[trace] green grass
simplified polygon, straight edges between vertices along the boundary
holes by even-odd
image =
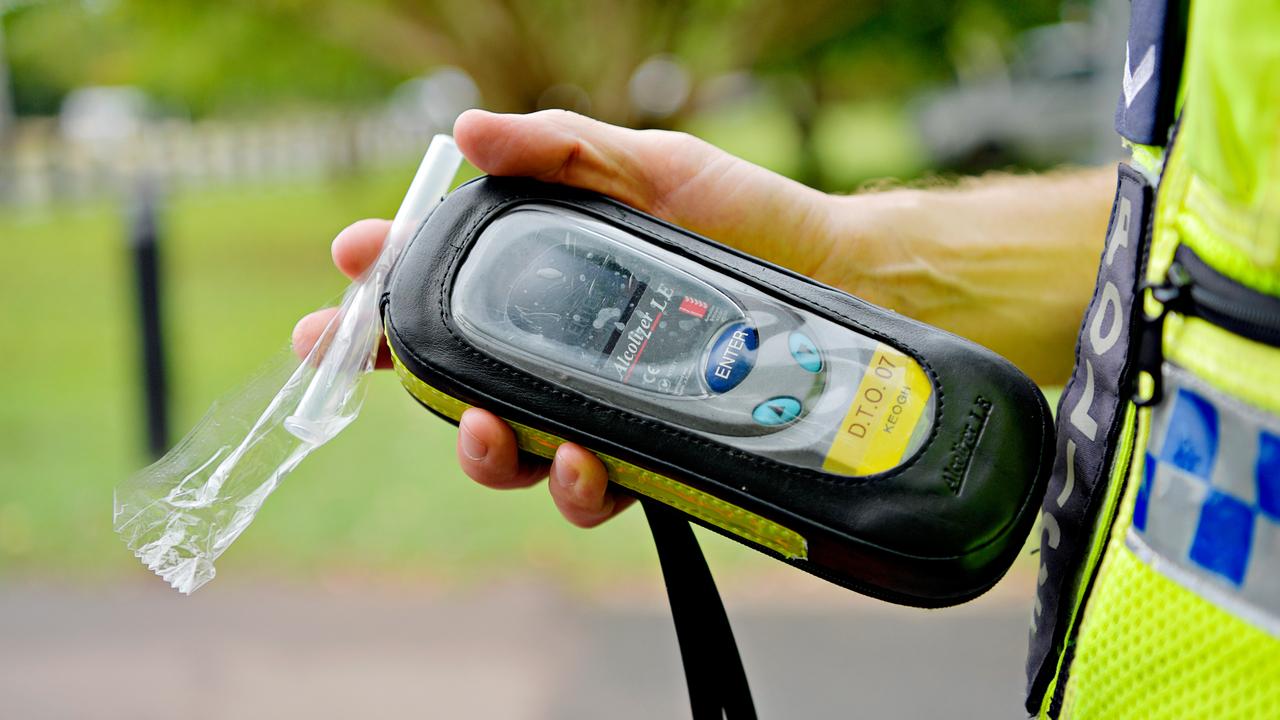
[[[116,203],[100,202],[39,210],[0,209],[0,308],[0,575],[82,578],[142,577],[144,572],[111,530],[112,488],[144,463],[131,274],[123,214]],[[305,577],[328,572],[465,580],[527,570],[590,584],[608,583],[656,566],[642,515],[633,511],[595,531],[576,530],[559,519],[543,487],[500,493],[484,489],[464,478],[453,461],[453,429],[415,404],[389,373],[373,377],[362,416],[345,433],[307,459],[268,501],[257,520],[217,564],[224,577]],[[337,298],[347,283],[330,264],[328,250],[332,235],[357,218],[392,214],[413,171],[409,165],[345,179],[185,192],[168,199],[163,212],[163,264],[175,434],[186,433],[214,400],[240,385],[267,359],[284,349],[296,318]],[[850,178],[912,167],[910,149],[888,141],[893,114],[874,107],[865,113],[830,114],[819,129],[835,167]],[[703,127],[709,139],[783,172],[789,170],[787,153],[795,137],[777,111],[758,107],[758,117]],[[771,560],[704,532],[717,571],[772,567]],[[840,138],[859,133],[877,138],[878,156],[838,149]]]
[[[142,445],[132,288],[121,213],[110,203],[99,203],[39,212],[0,213],[0,238],[7,257],[0,276],[0,303],[5,309],[0,342],[0,573],[112,577],[137,565],[110,529],[112,487],[145,462]],[[653,563],[639,512],[589,536],[560,522],[542,487],[506,493],[489,492],[465,479],[453,464],[453,429],[420,409],[389,374],[379,374],[372,382],[363,414],[344,434],[309,458],[268,501],[258,519],[218,563],[222,574],[283,572],[290,575],[337,571],[465,577],[533,566],[568,576],[603,578]],[[164,212],[165,297],[177,434],[192,426],[213,400],[242,383],[262,362],[286,346],[295,319],[335,298],[347,284],[328,261],[332,235],[357,217],[391,215],[413,170],[407,167],[342,181],[184,193],[171,199]]]

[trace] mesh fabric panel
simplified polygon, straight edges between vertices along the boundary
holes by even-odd
[[[1077,719],[1106,718],[1280,718],[1280,639],[1224,611],[1147,566],[1124,545],[1123,538],[1133,504],[1127,497],[1114,533],[1083,619],[1066,691],[1062,717]]]

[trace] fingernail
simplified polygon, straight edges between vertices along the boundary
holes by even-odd
[[[472,461],[481,461],[486,457],[488,449],[485,443],[470,431],[464,425],[460,427],[460,444],[463,454]]]
[[[568,490],[573,490],[578,479],[578,473],[577,469],[566,463],[553,463],[552,469],[555,481],[561,486]]]

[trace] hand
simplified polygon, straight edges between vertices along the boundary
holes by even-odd
[[[636,208],[930,324],[958,333],[1003,354],[1042,384],[1060,384],[1069,372],[1072,346],[1089,292],[1110,205],[1111,170],[981,178],[946,189],[906,190],[837,197],[818,192],[728,154],[688,135],[663,131],[620,129],[560,110],[507,116],[468,110],[455,123],[455,138],[470,163],[489,174],[527,176],[602,192]],[[551,473],[550,492],[562,514],[573,524],[589,528],[615,515],[630,501],[608,491],[605,467],[580,445],[564,444],[551,464],[518,454],[512,429],[491,413],[473,408],[462,417],[458,447],[459,465],[477,482],[495,488],[527,487]],[[342,231],[333,243],[334,264],[353,278],[375,259],[390,223],[366,219]],[[302,355],[311,349],[333,310],[307,315],[294,330],[294,347]],[[377,366],[391,365],[384,351]]]
[[[689,135],[664,131],[623,129],[563,111],[548,111],[525,115],[499,115],[473,110],[460,116],[453,130],[461,152],[479,169],[493,175],[527,176],[604,193],[667,221],[834,284],[843,284],[848,278],[823,278],[821,273],[834,244],[830,230],[832,198],[728,154]],[[581,527],[593,527],[623,510],[633,499],[608,490],[606,469],[594,455],[573,442],[562,445],[551,463],[518,452],[513,430],[492,413],[475,407],[462,415],[457,446],[457,461],[469,477],[486,486],[501,489],[527,487],[550,475],[549,490],[558,509],[568,521]],[[354,279],[375,260],[390,224],[384,220],[362,220],[343,230],[332,243],[333,260],[341,271]],[[329,309],[306,316],[295,327],[292,343],[299,356],[308,353],[335,310]],[[384,347],[378,358],[378,368],[391,366]]]

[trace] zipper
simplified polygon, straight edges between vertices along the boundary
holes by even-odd
[[[1136,406],[1145,407],[1159,403],[1163,399],[1162,366],[1164,360],[1162,347],[1164,321],[1169,312],[1200,318],[1241,337],[1274,347],[1280,347],[1280,298],[1251,289],[1220,273],[1197,255],[1189,246],[1181,245],[1177,250],[1164,281],[1158,284],[1144,284],[1143,289],[1149,290],[1162,307],[1157,316],[1142,314],[1138,335],[1137,372],[1132,379],[1131,396]],[[1141,397],[1136,384],[1142,372],[1146,372],[1154,381],[1151,395]]]

